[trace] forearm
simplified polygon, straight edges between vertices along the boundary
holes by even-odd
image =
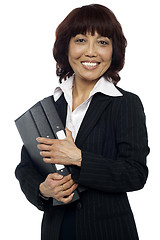
[[[89,188],[93,188],[101,191],[112,192],[123,192],[134,191],[142,188],[146,181],[148,174],[148,169],[146,165],[136,161],[131,161],[130,159],[126,160],[115,160],[107,159],[103,157],[92,153],[82,152],[82,162],[81,169],[74,169],[72,172],[72,177],[78,184],[83,185]]]
[[[22,190],[28,200],[39,209],[42,210],[46,209],[45,208],[45,202],[41,198],[39,195],[39,185],[44,181],[44,177],[35,169],[31,161],[25,148],[23,146],[21,156],[21,162],[17,167],[15,171],[16,178],[18,179]]]

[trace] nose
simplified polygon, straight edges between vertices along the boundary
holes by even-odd
[[[84,54],[88,57],[92,58],[97,56],[96,47],[94,41],[90,40],[89,42],[88,40],[88,44],[86,50],[86,54]]]

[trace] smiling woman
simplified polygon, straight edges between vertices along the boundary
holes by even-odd
[[[53,54],[57,64],[57,73],[60,83],[54,92],[53,99],[55,106],[66,129],[66,139],[59,139],[37,138],[40,154],[46,163],[69,165],[70,174],[64,177],[56,173],[43,176],[38,172],[24,146],[22,150],[22,159],[16,170],[16,176],[19,180],[23,191],[30,202],[44,212],[42,227],[42,240],[138,240],[138,235],[133,215],[126,192],[140,190],[147,181],[148,171],[146,163],[146,158],[149,152],[144,110],[140,99],[134,94],[125,91],[115,86],[120,79],[118,72],[123,68],[125,56],[126,41],[121,26],[112,12],[107,8],[98,4],[94,4],[75,9],[70,13],[58,27],[56,31],[56,39],[53,50]],[[79,192],[80,199],[72,203],[75,189]],[[65,204],[58,206],[52,206],[53,198]]]
[[[114,81],[115,85],[120,79],[118,72],[122,69],[124,65],[125,55],[125,50],[127,43],[125,38],[120,24],[111,10],[103,6],[96,4],[86,6],[81,7],[83,8],[77,8],[72,11],[62,22],[58,27],[56,31],[56,39],[53,50],[53,54],[55,59],[57,63],[57,74],[60,78],[60,83],[62,79],[72,75],[74,72],[69,63],[68,58],[69,43],[72,38],[76,39],[77,44],[81,44],[86,46],[87,36],[92,36],[96,34],[96,42],[101,50],[100,46],[107,47],[107,50],[103,49],[102,51],[106,51],[112,47],[112,61],[110,66],[103,74],[106,79],[110,78]],[[92,47],[92,43],[88,46]],[[92,50],[90,47],[88,50]],[[106,46],[109,45],[109,47]]]

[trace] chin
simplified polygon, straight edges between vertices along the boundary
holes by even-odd
[[[102,76],[92,74],[90,75],[88,75],[80,76],[80,78],[86,81],[96,81]]]

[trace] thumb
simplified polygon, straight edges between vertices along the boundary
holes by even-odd
[[[66,133],[66,137],[71,140],[74,141],[72,136],[72,132],[67,128],[65,128]]]

